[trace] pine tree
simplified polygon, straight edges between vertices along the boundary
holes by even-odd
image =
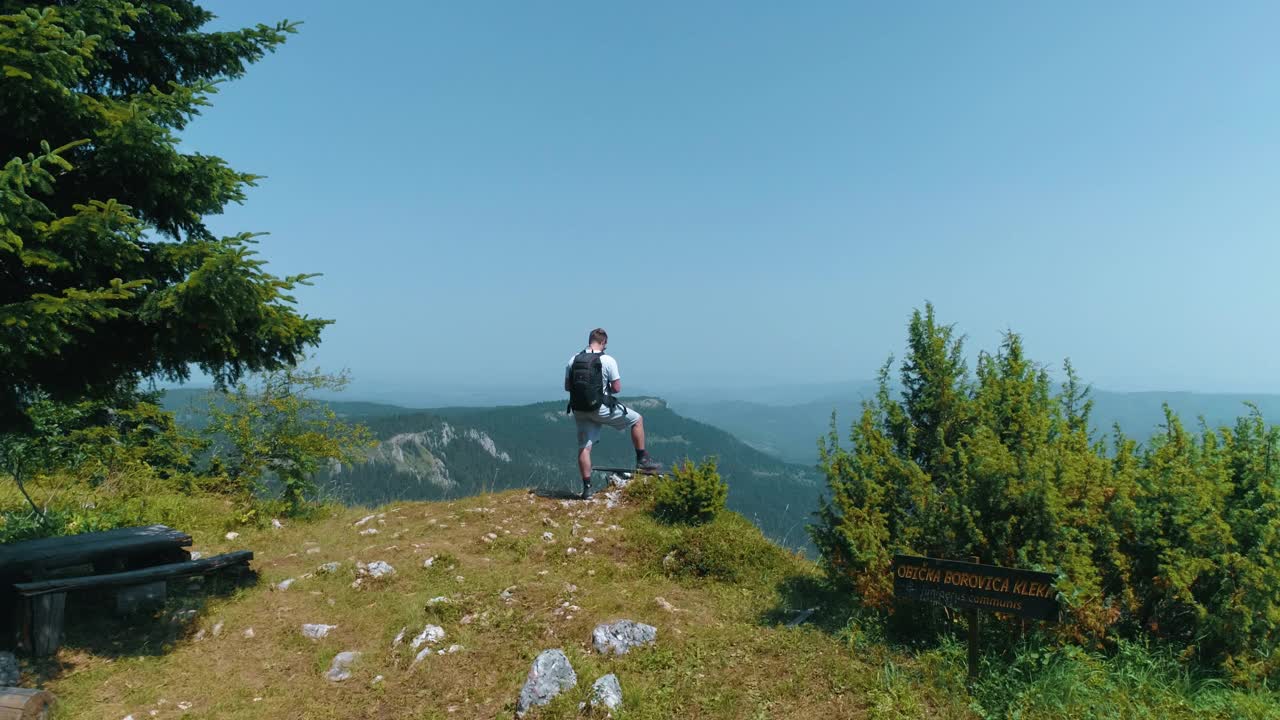
[[[245,198],[244,189],[258,177],[231,169],[218,157],[178,150],[179,133],[208,103],[217,82],[242,76],[247,66],[280,45],[295,26],[286,22],[227,32],[200,31],[213,16],[190,0],[29,3],[0,0],[0,433],[30,426],[24,410],[36,397],[71,402],[128,392],[142,378],[186,379],[193,364],[220,381],[233,381],[245,372],[280,367],[296,362],[328,322],[298,314],[290,292],[310,275],[274,276],[255,255],[251,233],[219,238],[208,230],[203,218]]]

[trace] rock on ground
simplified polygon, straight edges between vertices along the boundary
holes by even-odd
[[[577,676],[563,651],[559,649],[552,649],[541,652],[534,660],[517,702],[517,717],[524,716],[532,707],[545,705],[562,692],[577,686]]]
[[[628,620],[622,620],[609,624],[600,624],[593,630],[593,644],[597,652],[604,654],[624,654],[637,647],[650,644],[656,641],[657,629],[652,626]]]
[[[359,659],[361,653],[353,651],[344,651],[336,655],[333,660],[329,671],[325,674],[325,678],[333,682],[345,681],[351,677],[350,666]]]
[[[427,624],[422,632],[411,641],[411,649],[415,650],[425,643],[429,645],[441,641],[445,636],[445,631],[441,626]]]
[[[318,624],[302,624],[302,634],[306,637],[312,639],[320,639],[326,637],[329,632],[337,627],[336,625]]]
[[[593,684],[590,702],[593,707],[604,707],[611,711],[621,706],[622,702],[622,693],[620,685],[615,674],[611,673],[596,680]]]

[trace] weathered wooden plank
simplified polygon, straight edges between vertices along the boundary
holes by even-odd
[[[48,711],[54,700],[54,696],[46,691],[36,689],[0,687],[0,720],[44,720],[48,715]]]
[[[207,573],[219,569],[249,562],[253,557],[253,551],[242,550],[203,559],[155,566],[125,572],[19,583],[15,583],[14,587],[20,595],[30,597],[53,593],[60,593],[90,588],[140,584],[164,578]]]
[[[49,656],[55,654],[61,643],[65,619],[65,607],[66,597],[65,593],[50,593],[32,598],[33,612],[33,651],[36,656]]]
[[[190,535],[162,525],[124,528],[100,532],[50,538],[0,545],[0,576],[21,575],[35,568],[41,569],[98,562],[116,555],[126,555],[184,547],[193,543]]]
[[[125,586],[118,589],[115,594],[115,605],[116,613],[120,615],[129,615],[141,609],[163,605],[167,596],[167,580],[156,580],[150,582],[134,585]]]

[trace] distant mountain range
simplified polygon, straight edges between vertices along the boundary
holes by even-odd
[[[673,408],[683,415],[724,429],[752,447],[789,462],[810,465],[817,462],[817,440],[828,433],[832,412],[836,410],[840,438],[845,438],[852,423],[859,417],[863,400],[875,396],[876,384],[868,382],[852,386],[846,384],[826,397],[792,404],[765,401],[728,399],[721,401],[694,400],[688,401],[673,400]],[[1202,416],[1209,428],[1234,424],[1237,418],[1250,412],[1245,402],[1255,403],[1269,422],[1280,423],[1280,395],[1175,392],[1177,391],[1117,392],[1094,390],[1091,394],[1094,404],[1092,424],[1096,433],[1109,435],[1116,424],[1129,436],[1141,442],[1155,434],[1164,422],[1162,404],[1167,403],[1188,427],[1197,427]]]
[[[533,487],[560,494],[580,490],[576,461],[576,433],[563,401],[501,407],[463,407],[420,410],[368,402],[328,401],[331,408],[344,420],[366,424],[380,441],[365,463],[334,468],[319,480],[328,493],[350,503],[374,505],[399,500],[441,500],[512,488]],[[624,403],[645,415],[648,451],[669,467],[681,460],[716,456],[720,473],[730,486],[728,506],[752,520],[770,537],[789,548],[808,548],[804,527],[817,505],[822,485],[814,468],[791,464],[749,446],[722,429],[681,416],[656,397],[623,398]],[[176,389],[167,391],[163,402],[188,427],[202,427],[207,390]],[[634,466],[634,453],[627,433],[606,430],[592,456],[596,466]]]

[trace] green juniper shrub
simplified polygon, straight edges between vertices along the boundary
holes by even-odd
[[[662,520],[673,523],[696,525],[711,521],[724,508],[729,486],[720,478],[715,458],[710,458],[695,466],[692,461],[686,459],[682,464],[673,468],[670,475],[655,482],[653,513]]]
[[[754,525],[737,513],[723,511],[711,521],[697,526],[681,528],[679,534],[664,549],[662,560],[664,572],[674,577],[702,578],[731,583],[763,583],[780,580],[782,574],[789,565],[787,552],[769,541]]]
[[[895,552],[961,560],[975,555],[984,563],[1053,573],[1066,621],[1048,631],[1054,642],[1080,643],[1086,648],[1113,647],[1123,639],[1153,638],[1182,658],[1224,670],[1234,682],[1253,686],[1280,680],[1280,491],[1280,429],[1265,426],[1257,409],[1231,427],[1188,432],[1167,407],[1165,429],[1144,447],[1117,431],[1110,445],[1095,438],[1088,419],[1093,403],[1068,362],[1061,393],[1053,394],[1046,370],[1026,358],[1020,337],[1010,332],[996,354],[979,353],[976,378],[967,368],[961,342],[950,327],[938,323],[931,306],[912,317],[897,397],[889,392],[891,361],[882,368],[878,396],[866,403],[844,446],[834,428],[820,448],[829,491],[810,530],[829,580],[850,591],[862,607],[894,613],[894,620],[924,632],[945,632],[944,614],[924,604],[895,604],[889,565]],[[1008,622],[992,646],[1012,647],[1017,637]]]

